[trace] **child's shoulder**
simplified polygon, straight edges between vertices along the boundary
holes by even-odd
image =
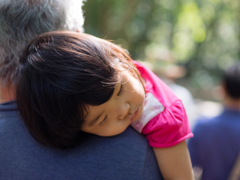
[[[168,86],[156,75],[150,70],[142,64],[136,61],[133,61],[133,62],[138,70],[139,70],[141,76],[145,81],[145,88],[146,94],[149,93],[153,94],[154,97],[163,104],[164,107],[168,107],[172,105],[173,103],[178,101],[180,100],[174,93],[169,86]]]

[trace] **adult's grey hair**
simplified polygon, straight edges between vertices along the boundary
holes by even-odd
[[[17,69],[19,62],[19,58],[23,50],[28,43],[36,36],[45,32],[56,30],[71,30],[75,31],[78,27],[82,28],[84,21],[82,10],[83,0],[0,0],[0,81],[5,84],[10,83],[15,84],[17,80]]]

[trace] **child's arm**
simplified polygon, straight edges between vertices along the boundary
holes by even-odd
[[[192,180],[194,179],[192,169],[191,162],[187,146],[185,141],[182,142],[174,146],[167,148],[153,148],[154,150],[155,155],[157,159],[160,170],[165,180]]]

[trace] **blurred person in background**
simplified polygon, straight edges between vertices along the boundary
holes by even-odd
[[[147,139],[131,128],[127,128],[125,132],[118,136],[107,138],[100,137],[92,135],[88,135],[88,141],[75,148],[71,148],[64,150],[59,150],[42,146],[33,139],[24,125],[16,107],[15,96],[15,88],[17,81],[17,71],[19,64],[19,57],[24,48],[34,37],[45,32],[56,30],[62,30],[83,31],[82,25],[84,21],[81,8],[83,3],[81,0],[8,0],[0,0],[0,143],[0,178],[5,180],[10,179],[77,179],[129,179],[133,180],[144,179],[161,179],[161,175],[152,149],[148,144]]]
[[[221,114],[215,117],[211,118],[199,118],[193,131],[194,137],[190,139],[188,144],[193,167],[197,169],[197,168],[202,170],[202,180],[225,180],[232,176],[236,169],[237,165],[235,166],[240,150],[240,143],[239,139],[240,135],[240,63],[238,63],[226,70],[223,76],[222,81],[222,86],[224,93],[224,97],[223,102],[224,109]]]

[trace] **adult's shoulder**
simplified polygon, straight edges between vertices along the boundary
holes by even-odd
[[[0,150],[0,179],[19,179],[20,176],[23,179],[89,179],[87,180],[96,179],[143,179],[143,176],[149,176],[149,179],[160,179],[160,174],[154,154],[148,143],[147,139],[142,135],[137,132],[130,127],[125,130],[122,134],[115,136],[106,138],[93,135],[89,135],[87,141],[76,147],[65,150],[52,149],[38,144],[30,135],[22,122],[18,112],[16,111],[1,111],[0,120],[1,125],[0,130],[0,139],[1,143]]]

